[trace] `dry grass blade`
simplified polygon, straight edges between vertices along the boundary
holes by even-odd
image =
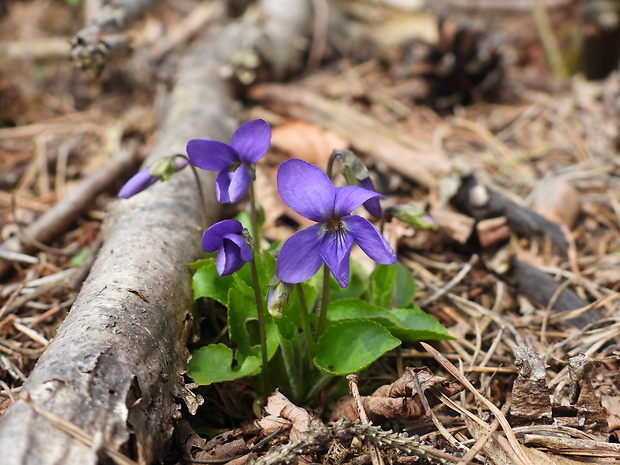
[[[435,359],[439,363],[453,376],[460,382],[483,404],[494,414],[500,423],[506,435],[507,439],[514,451],[514,459],[521,463],[529,465],[534,465],[524,453],[513,432],[511,427],[503,414],[495,405],[476,390],[476,389],[459,370],[440,353],[428,344],[421,342],[422,345]]]

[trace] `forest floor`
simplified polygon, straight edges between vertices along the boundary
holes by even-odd
[[[449,363],[477,388],[465,388],[452,404],[443,398],[432,416],[388,420],[389,427],[415,436],[422,448],[416,453],[391,445],[382,449],[393,463],[447,463],[463,455],[458,445],[480,446],[470,463],[478,463],[485,454],[496,463],[583,463],[615,463],[620,456],[620,381],[618,374],[620,278],[620,77],[616,71],[600,81],[556,77],[547,64],[534,21],[528,12],[472,10],[447,15],[441,27],[435,13],[417,11],[401,12],[369,2],[337,2],[360,27],[359,40],[326,51],[321,62],[310,60],[304,72],[283,82],[256,82],[238,94],[247,119],[262,117],[273,126],[272,149],[258,167],[258,193],[266,212],[264,238],[282,241],[306,221],[289,210],[275,194],[275,166],[291,156],[325,167],[332,148],[355,150],[372,170],[376,187],[395,203],[411,202],[425,209],[438,224],[437,230],[418,230],[392,222],[386,234],[416,279],[416,301],[457,339],[432,343],[446,361],[417,343],[408,343],[359,377],[363,395],[402,376],[404,367],[425,367],[454,379]],[[71,38],[84,26],[85,9],[59,0],[4,1],[0,8],[0,241],[19,235],[76,185],[106,165],[130,140],[138,143],[135,168],[157,138],[158,94],[173,82],[175,59],[194,37],[177,27],[200,2],[163,2],[131,28],[131,41],[136,53],[114,60],[97,78],[75,70],[68,57]],[[71,307],[102,237],[102,218],[130,171],[121,179],[110,179],[94,201],[34,252],[7,259],[13,264],[0,285],[0,414],[14,401],[23,383]],[[252,398],[245,385],[237,383],[230,390],[204,389],[210,420],[190,419],[200,433],[230,430],[247,439],[252,435],[252,411],[239,406]],[[484,437],[488,429],[475,423],[491,409],[474,394],[479,391],[508,417],[513,434],[525,446],[526,458],[509,458],[505,436]],[[564,56],[570,56],[579,30],[577,10],[568,9],[552,19]],[[353,458],[328,454],[307,459],[342,464]],[[326,420],[334,402],[323,402],[314,412]],[[493,426],[507,432],[499,420]]]

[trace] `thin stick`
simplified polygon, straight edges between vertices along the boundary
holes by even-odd
[[[507,439],[514,451],[516,457],[520,458],[525,464],[534,465],[523,452],[520,445],[512,431],[511,427],[503,414],[494,404],[481,394],[478,391],[469,381],[466,377],[461,374],[456,367],[434,348],[427,343],[421,342],[421,344],[447,371],[472,392],[475,397],[492,411],[500,423],[506,435]]]

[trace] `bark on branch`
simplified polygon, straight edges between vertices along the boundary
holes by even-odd
[[[179,410],[176,399],[184,398],[191,411],[198,403],[185,386],[182,377],[187,359],[184,342],[191,323],[192,295],[188,264],[203,255],[200,245],[201,217],[191,174],[186,170],[165,183],[159,183],[131,199],[117,203],[109,213],[105,229],[105,243],[71,311],[23,387],[36,410],[20,399],[0,417],[0,444],[3,465],[60,465],[110,463],[108,450],[118,451],[142,464],[148,464],[159,458],[167,448]],[[148,165],[161,156],[184,152],[187,141],[193,138],[228,139],[238,122],[230,113],[235,106],[230,83],[221,77],[232,56],[248,48],[248,29],[258,27],[244,19],[239,22],[214,29],[198,40],[198,47],[186,57],[155,147],[147,160]],[[89,447],[48,420],[63,417],[93,438],[94,447]],[[281,15],[273,21],[282,24],[302,24],[309,18],[291,18]],[[212,219],[218,215],[215,201],[209,197]],[[297,53],[277,55],[287,60],[298,57],[300,49]],[[287,63],[272,63],[274,70],[287,69]],[[296,40],[282,42],[277,47],[293,47]],[[304,9],[283,8],[285,12],[298,12]],[[205,192],[213,193],[213,186],[205,185]],[[212,183],[213,179],[207,174],[203,180]],[[41,415],[42,409],[54,415]],[[264,7],[274,0],[263,0]]]

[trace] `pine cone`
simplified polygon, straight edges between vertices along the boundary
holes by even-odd
[[[439,36],[436,43],[431,43],[421,39],[413,39],[403,44],[400,53],[400,57],[393,70],[393,74],[397,81],[411,80],[419,81],[408,87],[411,91],[409,97],[418,103],[426,104],[439,111],[447,110],[459,104],[465,105],[493,97],[502,82],[502,58],[497,46],[491,43],[478,28],[461,24],[452,19],[442,18],[438,22]]]

